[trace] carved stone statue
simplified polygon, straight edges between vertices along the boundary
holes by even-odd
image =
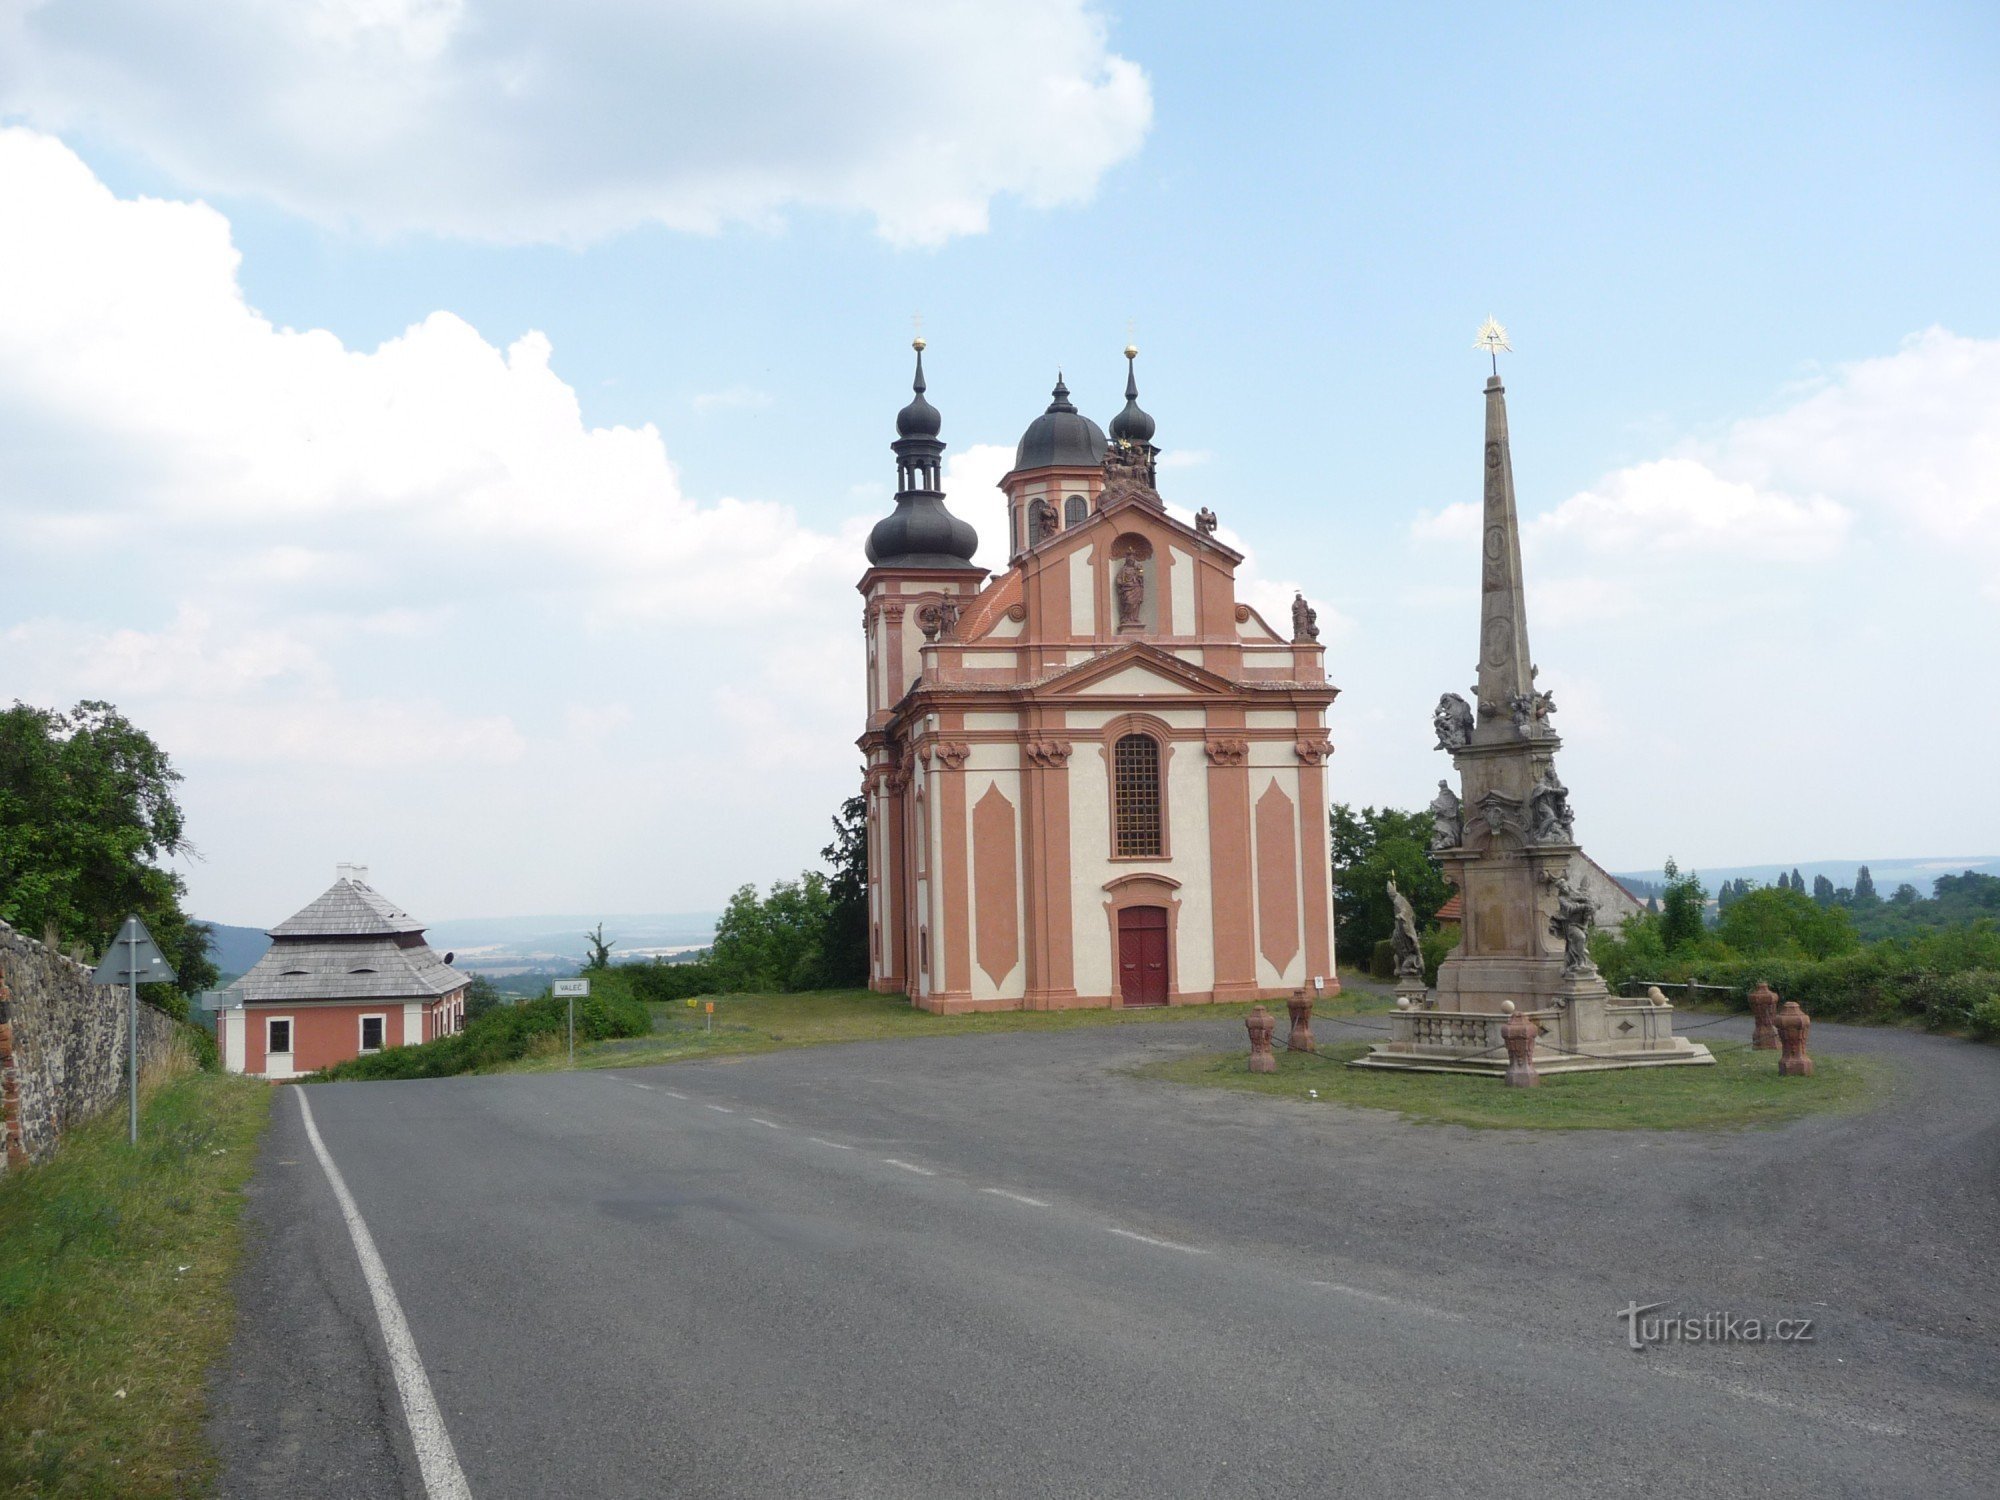
[[[1595,918],[1594,905],[1588,896],[1570,882],[1566,873],[1558,871],[1544,877],[1556,895],[1556,911],[1549,917],[1549,932],[1564,943],[1564,978],[1586,978],[1597,972],[1588,952],[1588,937]]]
[[[1573,813],[1568,800],[1567,792],[1552,763],[1543,768],[1530,793],[1528,841],[1535,844],[1574,843]]]
[[[1145,588],[1144,571],[1136,557],[1128,552],[1114,578],[1114,588],[1119,626],[1138,628],[1142,623],[1142,611]]]
[[[1103,463],[1105,479],[1099,502],[1100,509],[1129,494],[1156,508],[1163,508],[1163,503],[1154,486],[1150,452],[1139,445],[1114,442],[1108,447]]]
[[[1463,844],[1463,823],[1461,798],[1451,788],[1447,780],[1438,781],[1439,793],[1429,807],[1434,824],[1430,847],[1434,851],[1456,848]]]
[[[1552,694],[1544,691],[1511,695],[1508,702],[1511,718],[1516,728],[1526,733],[1532,726],[1544,725],[1556,707]]]
[[[1471,706],[1465,699],[1454,693],[1447,693],[1441,696],[1433,716],[1433,724],[1437,739],[1437,748],[1448,751],[1456,750],[1469,743],[1473,732],[1474,722]]]
[[[1030,523],[1030,545],[1034,545],[1053,535],[1061,529],[1060,511],[1053,500],[1045,496],[1034,498],[1031,504]]]
[[[1294,644],[1319,640],[1316,611],[1308,604],[1300,591],[1295,596],[1292,606],[1293,638]]]
[[[1423,964],[1415,914],[1408,900],[1400,891],[1392,876],[1386,884],[1394,911],[1394,924],[1391,939],[1398,980],[1422,982]]]
[[[1198,534],[1211,537],[1215,534],[1218,522],[1215,513],[1206,507],[1202,507],[1196,512],[1195,525]]]

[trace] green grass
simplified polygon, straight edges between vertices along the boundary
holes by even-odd
[[[1316,1057],[1277,1051],[1278,1072],[1260,1075],[1247,1072],[1247,1049],[1174,1058],[1135,1069],[1136,1076],[1189,1085],[1240,1089],[1323,1105],[1390,1110],[1418,1122],[1507,1129],[1713,1129],[1776,1125],[1817,1112],[1865,1107],[1878,1094],[1884,1079],[1884,1064],[1873,1058],[1815,1055],[1815,1075],[1804,1080],[1777,1076],[1777,1052],[1754,1052],[1741,1043],[1711,1042],[1715,1065],[1544,1075],[1539,1088],[1510,1089],[1496,1078],[1370,1071],[1343,1066],[1367,1050],[1359,1043],[1325,1047]]]
[[[653,1064],[691,1058],[743,1055],[787,1048],[849,1042],[1007,1032],[1059,1030],[1109,1025],[1141,1025],[1200,1019],[1241,1018],[1249,1004],[1187,1007],[1095,1008],[1047,1011],[998,1011],[939,1016],[916,1009],[903,997],[858,990],[775,994],[729,994],[707,997],[717,1004],[711,1033],[701,1006],[670,1002],[652,1004],[655,1029],[652,1036],[599,1042],[577,1048],[578,1067],[618,1067]],[[1358,986],[1316,1007],[1317,1015],[1341,1015],[1388,1010],[1388,991]],[[559,1053],[528,1058],[510,1066],[509,1071],[540,1071],[565,1067],[565,1058]],[[613,970],[609,978],[593,974],[593,985],[622,982]],[[1270,1006],[1283,1017],[1282,1003]]]
[[[179,1496],[205,1493],[214,1463],[203,1435],[207,1374],[231,1336],[233,1275],[239,1253],[241,1193],[275,1092],[266,1084],[223,1075],[184,1072],[150,1090],[143,1102],[139,1147],[128,1146],[122,1106],[70,1134],[53,1160],[0,1179],[0,1494],[15,1496]]]

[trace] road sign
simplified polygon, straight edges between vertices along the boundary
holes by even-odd
[[[235,990],[225,989],[202,992],[199,998],[200,1008],[205,1011],[220,1011],[237,1008],[242,1005],[241,993]]]
[[[556,980],[553,985],[553,995],[558,998],[583,998],[589,995],[589,979]]]
[[[94,983],[102,985],[125,985],[135,983],[174,982],[176,975],[141,920],[136,915],[128,918],[92,976]]]

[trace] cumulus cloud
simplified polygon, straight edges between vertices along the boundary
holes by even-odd
[[[1623,555],[1648,551],[1725,553],[1740,558],[1804,558],[1828,554],[1841,544],[1851,518],[1848,510],[1820,496],[1797,497],[1721,476],[1700,459],[1670,457],[1616,471],[1594,489],[1575,495],[1535,522],[1535,530],[1546,538],[1573,540],[1594,552]]]
[[[1102,18],[1083,0],[676,0],[572,0],[556,7],[533,0],[212,0],[195,7],[154,0],[19,0],[0,6],[0,110],[52,129],[84,129],[146,155],[198,191],[257,194],[324,223],[520,242],[588,242],[646,222],[705,233],[732,224],[770,225],[794,207],[865,213],[889,241],[925,245],[985,229],[992,201],[1009,195],[1039,207],[1087,200],[1106,171],[1137,151],[1151,120],[1150,88],[1139,65],[1111,50]]]

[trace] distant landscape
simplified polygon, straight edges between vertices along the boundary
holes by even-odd
[[[1868,867],[1878,890],[1886,894],[1905,882],[1927,897],[1938,876],[1972,873],[2000,876],[2000,856],[1987,856],[1927,857],[1793,862],[1731,867],[1683,866],[1683,872],[1698,875],[1712,897],[1721,883],[1745,878],[1753,885],[1774,885],[1781,873],[1788,876],[1796,869],[1809,885],[1815,877],[1824,876],[1836,887],[1853,887],[1859,868]],[[1614,872],[1614,877],[1642,898],[1659,893],[1664,883],[1662,869],[1639,872]]]
[[[674,959],[704,949],[713,939],[719,912],[595,916],[565,915],[459,919],[440,922],[428,929],[427,939],[438,951],[452,953],[454,966],[471,975],[484,975],[504,993],[537,994],[552,979],[577,974],[588,952],[588,935],[601,923],[615,960]],[[212,954],[225,982],[249,970],[270,944],[265,932],[257,928],[212,923]]]

